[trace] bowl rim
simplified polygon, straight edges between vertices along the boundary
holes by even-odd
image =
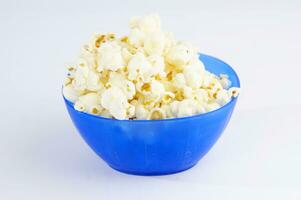
[[[188,120],[196,118],[203,117],[214,114],[215,113],[220,112],[231,105],[237,99],[239,95],[236,97],[232,97],[230,101],[226,104],[215,110],[209,112],[197,114],[195,115],[177,118],[171,118],[155,120],[130,120],[128,119],[124,120],[120,120],[111,118],[107,118],[97,115],[93,115],[88,113],[75,110],[74,105],[74,103],[73,103],[64,97],[63,93],[63,89],[62,91],[62,95],[67,105],[68,106],[74,110],[72,111],[74,111],[81,115],[88,117],[95,118],[101,120],[105,120],[113,122],[135,123],[157,123],[171,121],[179,121]],[[240,81],[238,76],[234,69],[228,64],[225,62],[213,56],[208,55],[206,54],[200,53],[199,56],[204,56],[212,58],[226,65],[232,72],[234,79],[236,79],[237,83],[237,87],[241,88],[240,87]]]

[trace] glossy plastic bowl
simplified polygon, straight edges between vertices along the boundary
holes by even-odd
[[[158,120],[118,120],[103,118],[74,110],[73,104],[64,98],[70,116],[74,124],[85,141],[107,164],[116,170],[130,174],[143,175],[161,175],[174,173],[183,171],[192,167],[208,152],[215,143],[227,125],[229,121],[237,100],[237,98],[233,98],[228,104],[214,111],[189,117],[172,119]],[[240,85],[238,77],[232,68],[225,63],[213,57],[201,54],[200,58],[207,70],[217,75],[223,74],[227,74],[233,86],[239,87]]]

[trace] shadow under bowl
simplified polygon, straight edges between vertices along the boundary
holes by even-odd
[[[159,120],[121,120],[109,119],[92,115],[75,110],[72,103],[64,98],[67,109],[74,124],[84,140],[108,165],[117,170],[125,173],[139,175],[161,175],[170,174],[183,171],[192,167],[208,152],[218,139],[227,125],[230,119],[237,100],[237,98],[233,98],[229,103],[214,111],[189,117]],[[201,54],[200,59],[204,64],[207,70],[217,75],[223,74],[227,74],[231,82],[231,86],[240,87],[240,83],[238,77],[233,69],[227,64],[218,59],[207,55]]]

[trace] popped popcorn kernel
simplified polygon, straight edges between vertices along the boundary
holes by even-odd
[[[166,115],[163,109],[159,108],[156,108],[152,109],[148,117],[148,119],[153,120],[157,120],[166,118]]]
[[[74,103],[74,108],[78,111],[98,116],[120,120],[157,120],[161,119],[185,117],[213,111],[223,106],[239,95],[240,88],[231,87],[231,82],[227,74],[215,75],[206,70],[204,64],[199,60],[198,49],[188,42],[177,41],[171,32],[167,32],[161,29],[161,23],[159,15],[149,15],[140,17],[133,17],[129,22],[130,29],[129,34],[119,37],[112,33],[104,33],[94,34],[89,43],[83,46],[76,63],[67,66],[68,74],[63,83],[63,94],[66,99]]]

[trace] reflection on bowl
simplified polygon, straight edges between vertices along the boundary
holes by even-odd
[[[74,109],[73,104],[64,98],[67,109],[74,124],[85,141],[109,166],[119,171],[131,174],[142,175],[161,175],[174,173],[186,170],[193,166],[208,152],[218,139],[230,120],[237,98],[233,98],[229,103],[214,111],[189,117],[159,120],[121,120],[109,119],[80,112]],[[227,64],[213,57],[201,54],[200,58],[207,70],[217,75],[223,74],[227,74],[232,84],[231,86],[240,87],[239,80],[234,70]]]

